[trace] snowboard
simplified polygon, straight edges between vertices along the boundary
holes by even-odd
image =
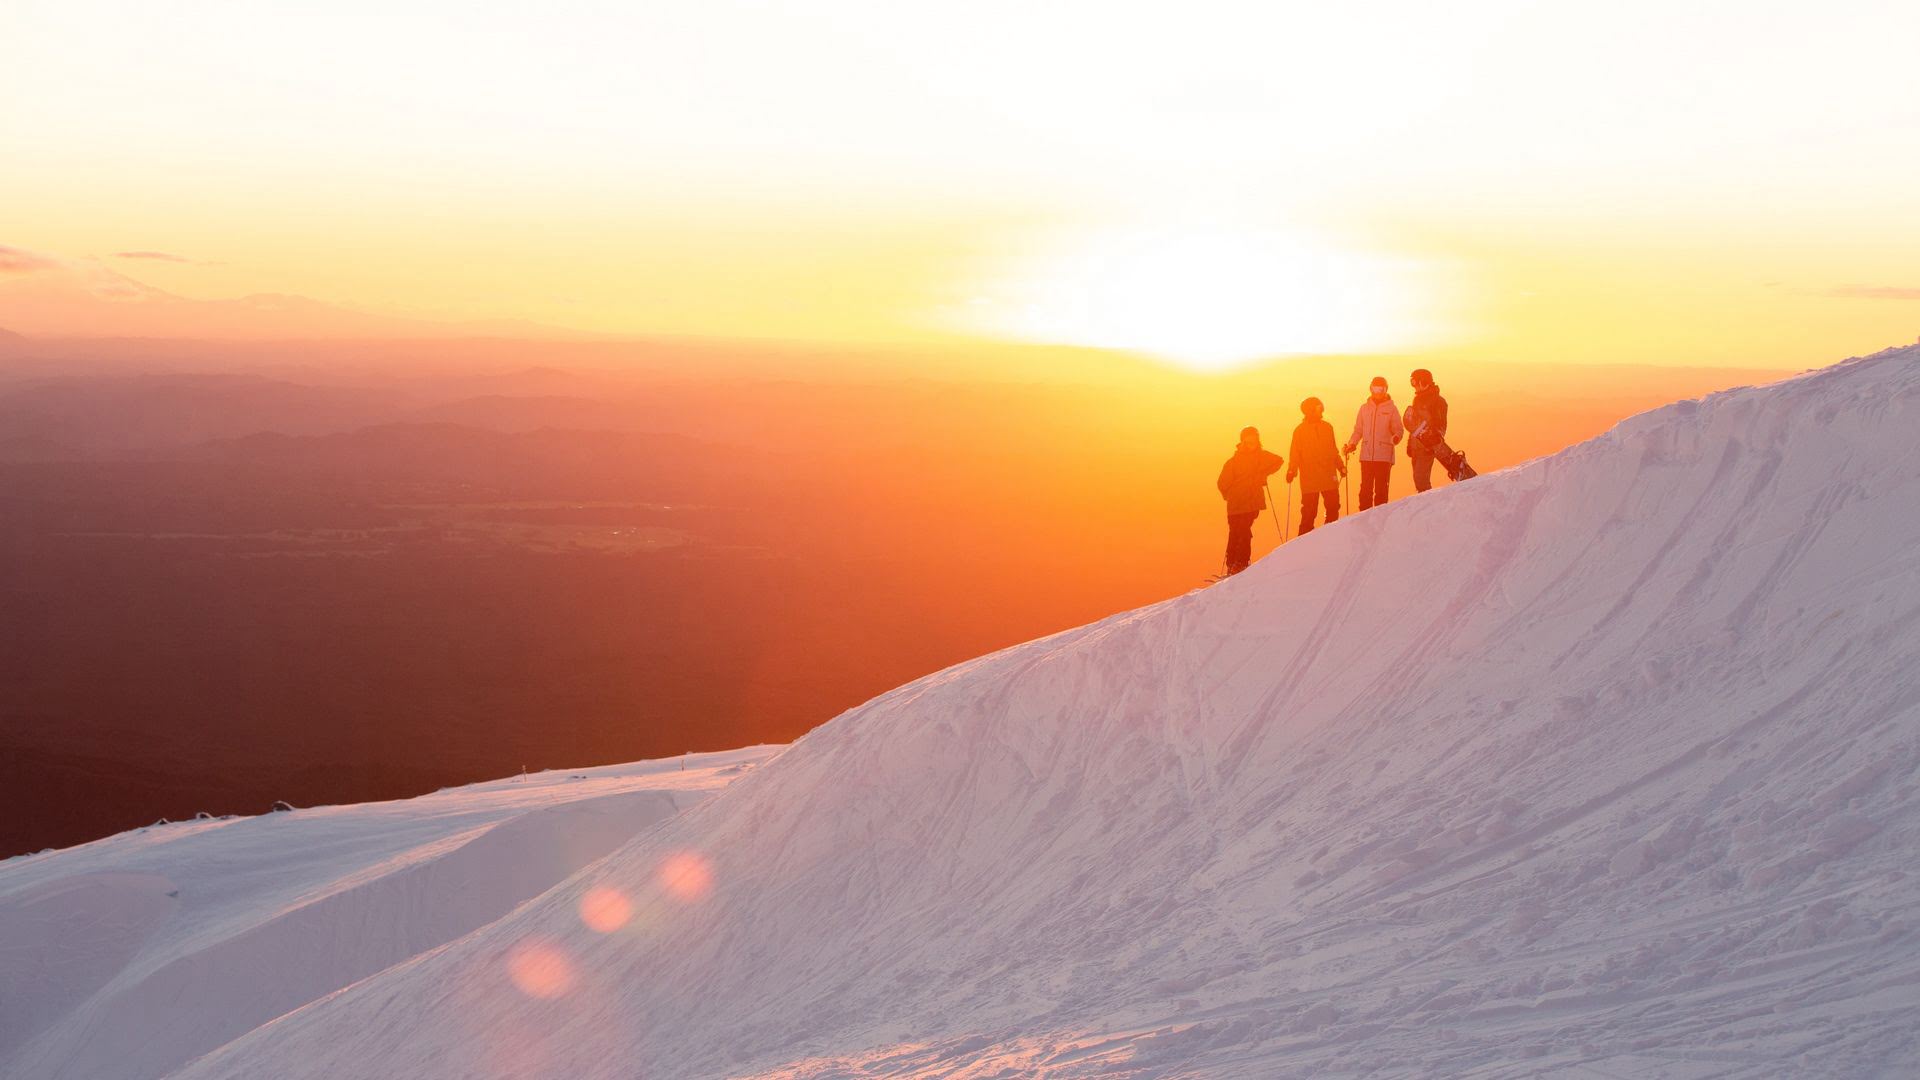
[[[1449,446],[1442,437],[1429,432],[1424,422],[1412,437],[1416,439],[1432,453],[1436,461],[1445,469],[1450,480],[1456,482],[1475,477],[1477,473],[1468,462],[1466,454]]]

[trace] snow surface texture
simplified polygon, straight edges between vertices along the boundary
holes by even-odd
[[[1920,1074],[1920,598],[1920,348],[1654,411],[1560,454],[1354,516],[1297,540],[1224,584],[958,666],[876,698],[491,924],[241,1035],[179,1071],[185,1077],[1264,1076],[1288,1075],[1869,1076]],[[110,914],[130,926],[161,918],[135,879]],[[107,1039],[125,1022],[87,1007],[68,1021]],[[615,929],[589,914],[609,895],[630,906]],[[114,872],[171,873],[162,857]],[[19,1075],[62,1075],[46,1055]],[[201,993],[260,992],[209,979]]]
[[[445,791],[413,800],[157,825],[79,847],[0,862],[0,1077],[126,1078],[159,1076],[268,1020],[491,922],[717,788],[774,751],[765,747],[665,762],[540,774]]]

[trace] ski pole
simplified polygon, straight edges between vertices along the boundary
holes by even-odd
[[[1285,530],[1280,516],[1271,495],[1270,480],[1263,480],[1270,510],[1272,510],[1277,530],[1282,531],[1282,540],[1285,541]]]
[[[1292,500],[1292,481],[1290,477],[1287,482],[1287,504],[1289,507],[1289,519],[1291,514]],[[1287,529],[1284,523],[1282,528],[1283,536],[1283,543],[1287,538]]]

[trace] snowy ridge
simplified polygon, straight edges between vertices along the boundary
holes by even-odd
[[[1910,451],[1920,421],[1920,349],[1903,349],[1645,414],[1568,451],[1318,529],[1221,585],[958,666],[876,698],[492,924],[257,1028],[177,1071],[191,1077],[793,1076],[1902,1075],[1920,1069],[1920,665],[1920,478]],[[530,996],[508,970],[532,941],[568,966],[564,991]],[[632,920],[617,934],[585,925],[583,901],[609,890],[632,900]],[[710,888],[673,889],[659,869],[689,851],[710,867]]]
[[[769,747],[679,761],[549,773],[455,789],[412,800],[153,826],[72,849],[15,859],[0,865],[0,1075],[101,1078],[158,1076],[266,1021],[493,921],[731,778],[740,765],[767,757]]]

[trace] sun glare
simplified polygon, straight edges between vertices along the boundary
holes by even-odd
[[[1429,268],[1413,260],[1347,249],[1304,234],[1216,227],[1111,230],[1063,238],[993,274],[963,320],[974,330],[1028,341],[1107,348],[1146,354],[1196,370],[1217,371],[1280,356],[1383,352],[1432,343],[1439,334]]]

